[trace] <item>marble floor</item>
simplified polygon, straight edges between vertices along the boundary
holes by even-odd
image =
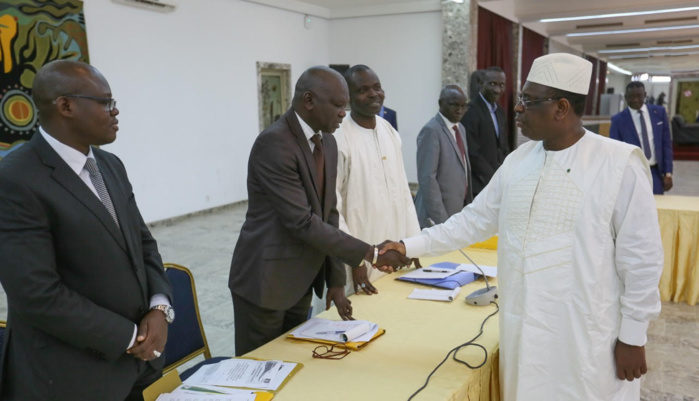
[[[231,298],[227,285],[231,255],[245,217],[246,204],[242,203],[165,222],[159,222],[151,225],[152,233],[158,241],[164,261],[184,265],[191,270],[195,278],[201,313],[212,355],[234,355],[233,326],[233,314]],[[664,303],[660,317],[651,323],[646,350],[649,370],[642,383],[642,400],[647,401],[699,401],[699,310],[699,306],[690,306],[683,304]],[[675,188],[668,194],[677,195],[699,196],[699,162],[675,162]],[[0,319],[6,319],[7,305],[4,291],[0,291]],[[323,307],[323,301],[314,299],[315,311]],[[196,359],[183,368],[187,368],[201,359]]]

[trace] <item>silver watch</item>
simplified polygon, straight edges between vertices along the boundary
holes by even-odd
[[[164,313],[166,322],[170,324],[174,321],[175,317],[175,312],[173,308],[171,306],[162,304],[160,305],[155,305],[149,309],[154,310],[159,310]]]

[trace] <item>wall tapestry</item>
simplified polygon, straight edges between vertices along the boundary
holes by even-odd
[[[31,98],[31,89],[36,72],[46,63],[59,59],[68,59],[89,62],[82,0],[1,0],[0,5],[0,159],[26,142],[38,130],[37,121],[37,110]]]

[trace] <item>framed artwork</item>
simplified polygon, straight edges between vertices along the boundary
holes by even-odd
[[[258,97],[259,119],[260,131],[262,131],[282,116],[289,109],[291,102],[291,95],[290,76],[291,68],[289,64],[257,62],[258,86]]]
[[[0,160],[4,157],[30,139],[38,130],[38,113],[31,96],[31,90],[36,72],[45,64],[53,60],[68,59],[89,62],[82,0],[3,0],[0,4]]]

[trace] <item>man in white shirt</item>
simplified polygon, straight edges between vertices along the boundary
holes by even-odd
[[[628,107],[611,118],[610,138],[622,141],[640,147],[648,161],[653,179],[653,193],[661,194],[672,189],[673,153],[669,122],[664,107],[643,103],[646,96],[645,88],[642,82],[635,81],[627,84],[625,96]]]
[[[335,133],[338,149],[337,192],[337,208],[340,214],[340,229],[353,236],[369,243],[379,242],[384,239],[416,235],[420,230],[403,163],[400,135],[386,120],[377,115],[383,103],[384,93],[379,79],[375,72],[365,65],[355,65],[344,74],[349,90],[351,113],[343,119],[341,126]],[[346,292],[357,292],[361,287],[366,294],[378,293],[371,282],[384,274],[365,262],[357,266],[346,266],[348,279]]]
[[[466,144],[466,132],[460,121],[468,106],[464,91],[457,85],[447,85],[441,91],[439,101],[439,112],[421,130],[417,139],[417,164],[419,188],[415,200],[415,205],[421,227],[429,227],[428,218],[437,223],[443,223],[452,215],[458,212],[473,199],[468,151]]]
[[[637,401],[640,397],[640,377],[647,371],[644,348],[648,323],[660,313],[658,283],[663,263],[663,253],[647,160],[639,148],[605,138],[583,129],[581,120],[592,71],[591,62],[563,52],[536,58],[515,109],[517,123],[523,134],[532,140],[511,153],[483,191],[473,202],[445,223],[422,231],[421,235],[388,245],[385,249],[397,249],[410,257],[440,254],[472,244],[499,233],[498,256],[498,274],[500,313],[500,381],[503,400],[536,400]]]

